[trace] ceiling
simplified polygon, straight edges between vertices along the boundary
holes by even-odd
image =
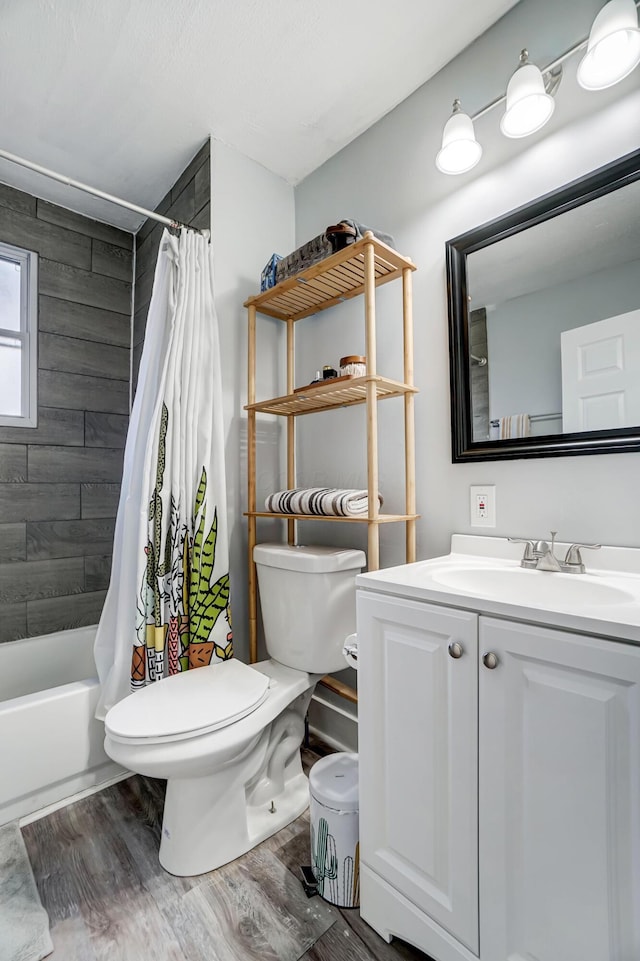
[[[526,295],[572,281],[597,272],[640,260],[640,181],[635,181],[600,197],[472,253],[468,258],[467,264],[472,310],[482,306],[492,307]]]
[[[148,208],[154,207],[210,134],[234,147],[295,185],[415,90],[515,4],[514,0],[331,0],[55,0],[0,0],[0,148]],[[0,181],[133,231],[141,218],[0,159]]]

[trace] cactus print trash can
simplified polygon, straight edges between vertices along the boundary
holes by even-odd
[[[359,804],[358,781],[358,754],[338,753],[323,758],[312,767],[309,777],[310,787],[311,853],[313,871],[317,884],[318,892],[325,900],[339,907],[357,907],[359,903]]]

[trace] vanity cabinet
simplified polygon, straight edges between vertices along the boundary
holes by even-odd
[[[387,941],[394,935],[413,943],[438,961],[636,961],[640,955],[640,646],[358,589],[360,749],[361,914]]]

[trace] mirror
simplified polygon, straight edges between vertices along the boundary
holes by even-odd
[[[453,462],[640,450],[640,150],[591,174],[446,243],[449,310]]]

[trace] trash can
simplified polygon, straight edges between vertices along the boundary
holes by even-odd
[[[340,907],[357,907],[359,903],[359,815],[358,754],[336,753],[323,758],[312,767],[309,775],[310,791],[311,850],[312,868],[316,880],[318,893],[327,901]]]

